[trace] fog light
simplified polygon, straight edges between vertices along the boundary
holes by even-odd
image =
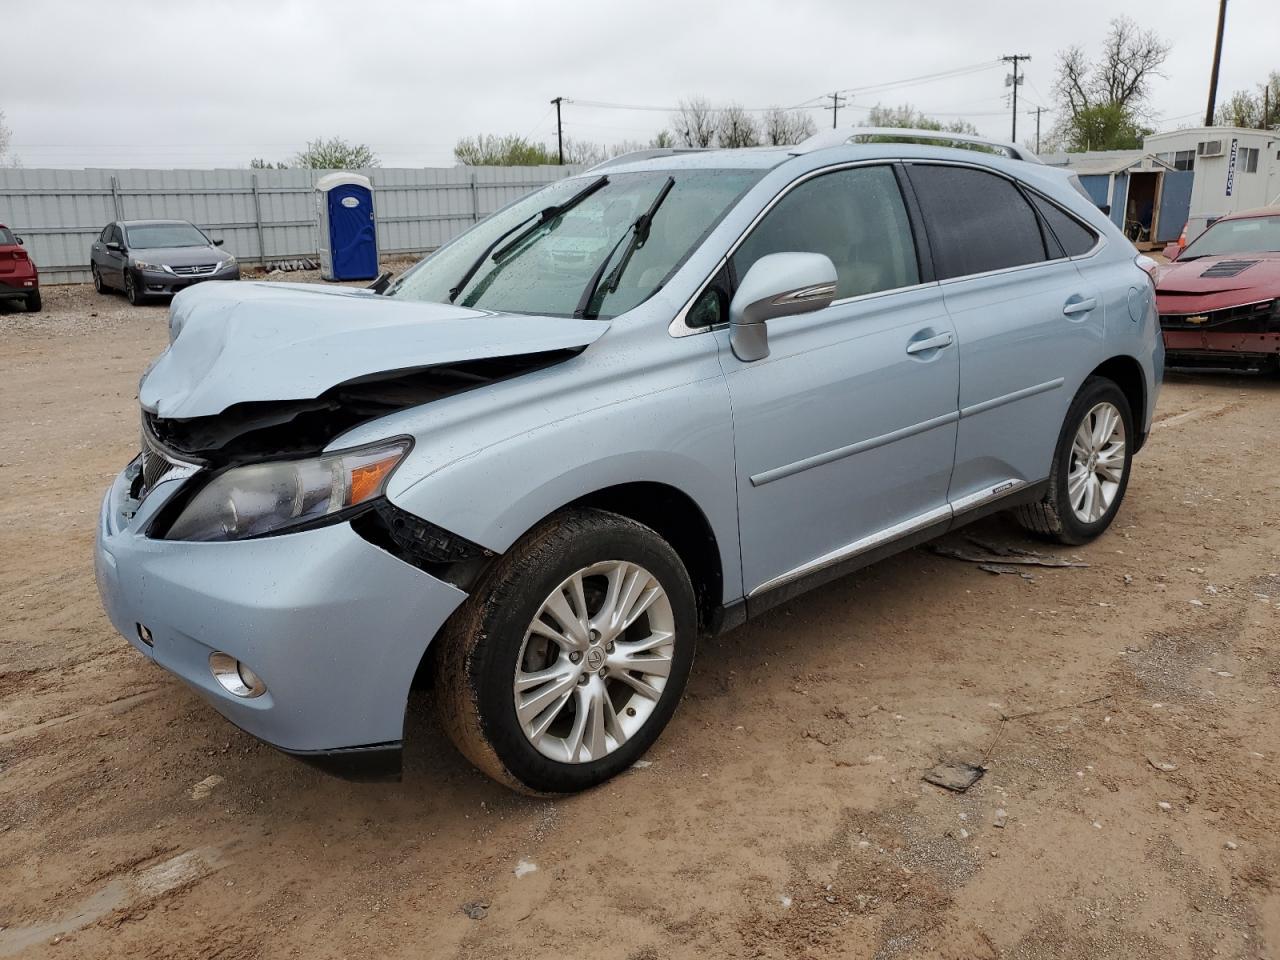
[[[223,688],[233,695],[243,698],[255,698],[266,692],[266,684],[248,666],[227,654],[219,652],[210,654],[209,660],[210,668],[215,678]]]

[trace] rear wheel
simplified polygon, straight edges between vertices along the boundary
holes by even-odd
[[[1126,396],[1113,381],[1095,376],[1086,382],[1072,403],[1061,431],[1052,466],[1048,491],[1040,502],[1017,507],[1015,515],[1022,526],[1037,534],[1064,544],[1081,544],[1093,539],[1107,529],[1119,508],[1127,487],[1135,435],[1130,407]]]
[[[562,513],[528,535],[496,564],[436,642],[438,702],[442,724],[462,753],[486,774],[517,789],[538,793],[570,793],[599,784],[629,767],[656,740],[676,708],[692,664],[697,626],[695,598],[687,572],[673,549],[652,530],[618,515],[592,509]]]
[[[40,312],[42,308],[42,302],[41,295],[38,291],[27,294],[25,302],[27,312],[32,313]]]

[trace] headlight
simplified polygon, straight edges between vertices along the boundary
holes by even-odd
[[[133,263],[134,267],[141,270],[146,270],[160,272],[167,272],[167,267],[161,264],[157,264],[136,260]]]
[[[234,257],[230,257],[225,261],[219,264],[219,270],[227,270],[236,266],[237,262]]]
[[[412,446],[408,438],[339,452],[310,459],[264,463],[229,469],[214,478],[187,504],[164,537],[169,540],[208,541],[236,540],[277,532],[322,520],[381,496],[390,475]]]

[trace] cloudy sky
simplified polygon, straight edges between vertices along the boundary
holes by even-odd
[[[370,144],[386,166],[450,165],[457,138],[476,133],[515,133],[554,143],[553,98],[663,108],[691,95],[753,107],[809,103],[825,92],[851,89],[850,123],[873,105],[910,103],[947,121],[962,116],[990,136],[1009,136],[1003,54],[1031,54],[1019,107],[1051,106],[1057,50],[1074,43],[1096,50],[1118,5],[1112,0],[875,0],[742,0],[701,3],[696,0],[435,2],[431,0],[115,0],[29,0],[5,4],[0,106],[13,133],[13,148],[25,166],[245,166],[253,156],[285,160],[316,135],[337,135]],[[1152,104],[1159,129],[1195,124],[1204,111],[1218,0],[1158,0],[1124,7],[1173,44]],[[1219,96],[1255,84],[1280,65],[1280,1],[1230,0]],[[663,110],[629,110],[565,103],[566,135],[599,142],[647,138],[668,122]],[[1019,140],[1034,131],[1034,117],[1021,117]],[[916,77],[952,71],[947,79],[903,84]],[[814,117],[829,126],[831,113],[817,108]]]

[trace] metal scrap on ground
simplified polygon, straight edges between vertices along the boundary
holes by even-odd
[[[943,762],[932,768],[922,776],[925,781],[954,792],[963,793],[983,776],[986,768],[963,762]]]

